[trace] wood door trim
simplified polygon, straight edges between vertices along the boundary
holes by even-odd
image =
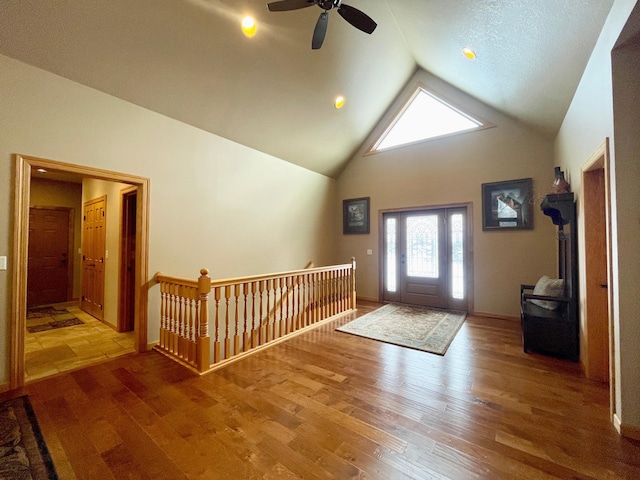
[[[466,290],[467,288],[467,311],[470,316],[474,311],[474,280],[473,257],[474,253],[473,242],[473,202],[465,202],[463,203],[457,203],[421,206],[406,207],[386,209],[382,209],[378,211],[378,301],[383,303],[384,295],[384,223],[383,218],[385,214],[394,213],[436,210],[445,209],[466,208],[466,232],[467,252],[468,256]]]
[[[613,257],[612,248],[612,233],[611,220],[612,216],[611,207],[610,150],[610,140],[607,136],[604,140],[585,162],[581,165],[581,175],[588,171],[603,168],[604,172],[605,206],[605,223],[607,230],[607,272],[608,290],[609,340],[609,375],[610,397],[610,415],[612,422],[615,418],[616,392],[615,359],[615,348],[614,333],[615,329],[614,318],[614,311],[615,303],[612,261]],[[584,191],[579,199],[581,210],[584,216]],[[584,189],[584,181],[581,188]]]
[[[75,208],[71,207],[53,206],[31,205],[28,208],[47,210],[68,211],[69,215],[68,236],[69,234],[67,250],[67,286],[66,301],[72,301],[73,296],[74,259],[75,257],[74,250],[75,220]]]
[[[135,306],[137,314],[134,331],[135,350],[141,352],[147,350],[148,300],[148,280],[149,206],[150,200],[149,195],[150,179],[143,177],[23,155],[15,154],[15,163],[12,282],[11,331],[9,376],[10,388],[15,389],[24,385],[25,365],[25,349],[26,313],[28,242],[28,221],[32,168],[39,168],[73,173],[92,178],[135,185],[138,189],[138,221],[141,227],[138,232],[139,247],[136,252],[136,291]]]

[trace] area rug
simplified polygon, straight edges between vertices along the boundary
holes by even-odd
[[[466,314],[424,307],[391,303],[335,329],[339,331],[389,343],[437,354],[444,355],[454,337],[464,322]]]
[[[0,478],[14,480],[32,479],[37,480],[50,480],[59,478],[43,437],[28,396],[22,396],[0,403]]]
[[[27,329],[30,333],[34,333],[82,324],[84,323],[72,313],[65,309],[56,309],[52,307],[43,307],[37,308],[29,309],[27,313]]]

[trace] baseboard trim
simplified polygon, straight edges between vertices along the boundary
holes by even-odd
[[[376,302],[380,302],[380,300],[378,298],[366,297],[357,296],[356,301],[356,303],[357,305],[357,301],[361,300],[364,301]]]
[[[621,436],[635,440],[640,441],[640,427],[631,425],[626,425],[621,422],[617,414],[613,414],[613,424],[617,431]]]
[[[516,321],[520,322],[520,317],[509,316],[491,313],[481,312],[476,311],[468,315],[473,316],[488,318],[492,318],[504,320]]]

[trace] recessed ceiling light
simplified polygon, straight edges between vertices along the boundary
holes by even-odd
[[[256,33],[257,29],[257,25],[254,18],[250,17],[251,16],[247,16],[242,19],[241,26],[243,34],[248,38],[252,38]]]
[[[469,59],[471,60],[475,60],[477,57],[475,53],[471,48],[465,47],[462,51],[464,56]]]
[[[335,100],[334,105],[336,109],[340,109],[344,106],[345,102],[345,98],[342,96],[338,96]]]
[[[42,173],[47,173],[47,170],[43,168],[39,168],[38,167],[37,172]]]

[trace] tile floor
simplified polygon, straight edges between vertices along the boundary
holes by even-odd
[[[134,332],[119,333],[76,307],[67,307],[68,311],[85,323],[81,325],[77,325],[34,333],[25,332],[25,380],[28,382],[110,359],[122,355],[134,352]]]

